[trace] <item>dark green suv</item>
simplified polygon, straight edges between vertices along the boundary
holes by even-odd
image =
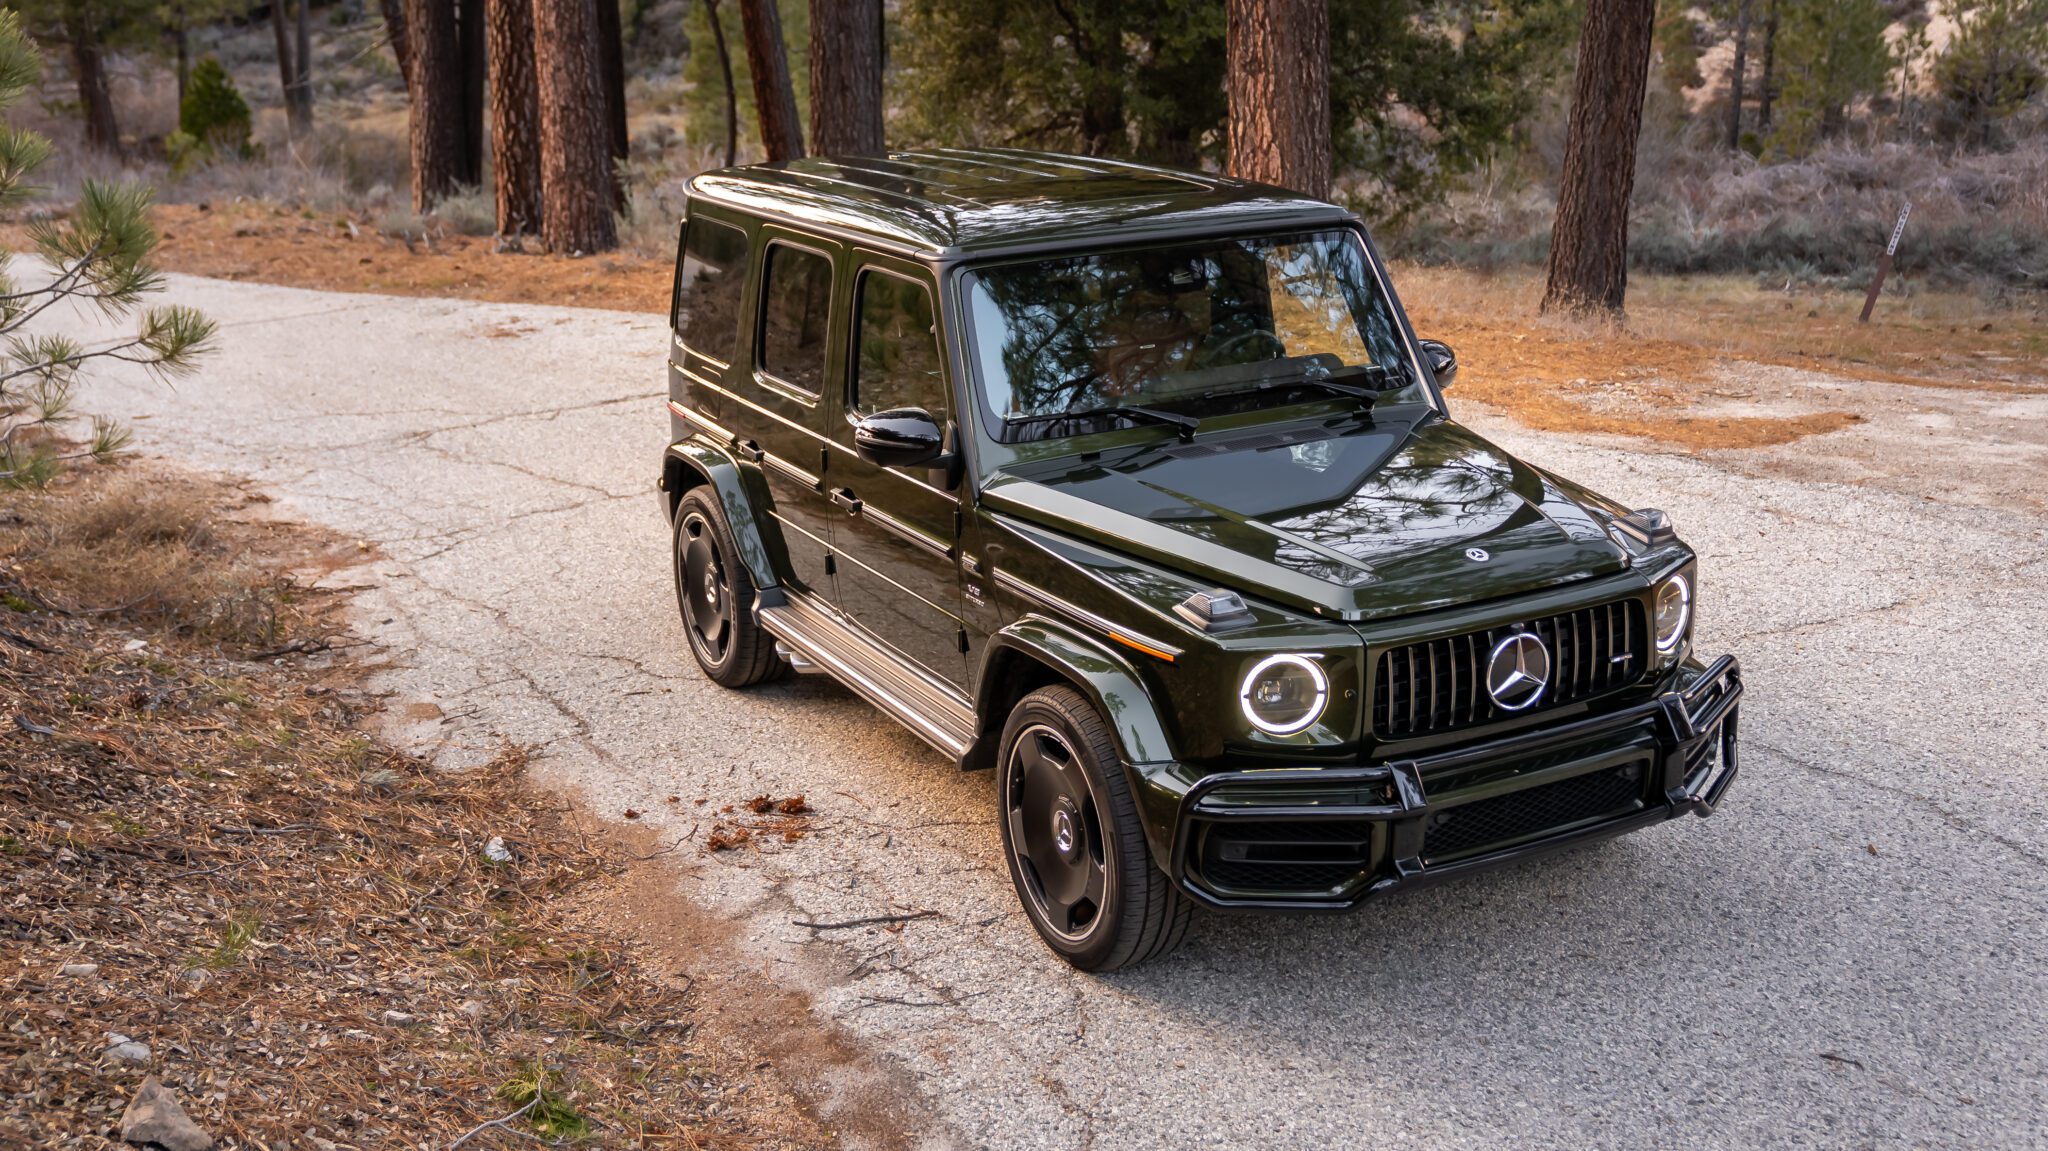
[[[1516,459],[1450,418],[1442,394],[1458,369],[1450,348],[1415,337],[1360,221],[1341,208],[1267,186],[1097,159],[1010,151],[936,150],[721,170],[694,178],[679,244],[669,376],[672,437],[658,481],[673,532],[677,598],[692,653],[713,681],[739,689],[796,670],[829,673],[968,769],[994,768],[996,818],[1022,905],[1046,943],[1079,968],[1109,970],[1163,953],[1182,938],[1193,907],[1316,911],[1714,807],[1735,775],[1739,671],[1731,656],[1704,663],[1690,648],[1696,560],[1661,511],[1629,509]]]

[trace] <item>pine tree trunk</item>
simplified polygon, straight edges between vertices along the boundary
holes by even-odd
[[[295,102],[292,111],[296,118],[296,127],[302,131],[311,128],[313,120],[313,100],[310,61],[310,0],[297,0],[294,71],[292,89]]]
[[[1741,148],[1741,129],[1749,34],[1751,0],[1737,0],[1737,14],[1735,34],[1735,48],[1730,77],[1731,92],[1726,146],[1732,151]]]
[[[1226,0],[1227,25],[1228,171],[1237,177],[1290,188],[1319,198],[1330,194],[1332,133],[1329,94],[1329,20],[1326,0]]]
[[[426,212],[455,191],[460,181],[464,151],[463,109],[460,54],[454,0],[407,0],[406,22],[410,61],[410,143],[415,211]]]
[[[378,0],[386,29],[386,37],[396,61],[401,79],[410,85],[410,46],[405,15],[405,0]]]
[[[173,7],[173,27],[172,36],[175,52],[178,105],[181,113],[189,86],[191,61],[190,56],[190,39],[182,4]]]
[[[883,15],[880,0],[810,0],[809,91],[811,144],[818,155],[879,155],[883,153],[882,78]]]
[[[459,0],[457,19],[457,37],[461,68],[462,119],[463,143],[460,182],[471,186],[481,186],[484,174],[487,53],[486,0]]]
[[[1774,97],[1774,69],[1775,39],[1778,28],[1778,9],[1777,0],[1769,0],[1763,34],[1763,56],[1760,80],[1758,125],[1760,134],[1767,133],[1772,125],[1772,108]]]
[[[737,124],[736,95],[730,54],[720,19],[717,0],[704,0],[723,86],[725,138],[723,156],[723,166],[731,166],[736,162]]]
[[[805,152],[776,0],[739,0],[746,48],[758,114],[761,139],[770,162],[801,158]]]
[[[117,154],[121,151],[119,130],[105,72],[103,49],[96,35],[89,29],[73,27],[70,31],[74,76],[85,121],[87,145],[99,151]]]
[[[486,11],[488,43],[490,126],[498,234],[511,239],[539,234],[541,221],[540,132],[531,0],[489,0]]]
[[[612,161],[614,209],[625,211],[624,166],[630,155],[630,140],[625,93],[625,70],[623,54],[623,32],[618,0],[595,0],[599,72],[604,100],[604,113],[609,155]]]
[[[270,0],[269,13],[281,83],[281,97],[287,116],[287,122],[294,135],[301,126],[296,90],[297,69],[294,62],[290,33],[287,27],[285,0]]]
[[[1655,5],[1646,0],[1589,0],[1583,25],[1542,311],[1621,315],[1625,300],[1628,238],[1628,213],[1653,40]]]
[[[532,0],[541,132],[542,240],[548,249],[558,252],[595,252],[616,246],[611,164],[600,71],[596,7],[592,0]]]

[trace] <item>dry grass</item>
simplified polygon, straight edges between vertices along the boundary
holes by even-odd
[[[290,581],[236,551],[216,530],[218,486],[188,477],[127,469],[96,475],[94,482],[14,496],[2,516],[16,530],[0,554],[22,589],[14,594],[49,610],[145,626],[157,631],[248,648],[274,646],[282,632],[308,622]]]
[[[533,1102],[510,1128],[490,1128],[467,1146],[499,1148],[570,1138],[605,1147],[822,1146],[823,1132],[697,1035],[692,995],[645,970],[620,940],[564,924],[562,897],[621,871],[626,857],[525,785],[516,749],[475,773],[442,773],[366,740],[352,723],[375,706],[346,666],[234,660],[206,630],[215,614],[204,597],[158,604],[149,645],[135,648],[118,615],[91,616],[35,605],[80,603],[107,590],[96,570],[125,554],[171,552],[188,575],[235,584],[262,570],[300,606],[276,615],[280,641],[324,636],[341,600],[294,585],[276,566],[321,545],[238,519],[239,491],[199,499],[200,483],[132,512],[135,479],[80,468],[45,493],[0,495],[0,513],[43,526],[9,534],[0,564],[0,759],[0,1017],[0,1146],[114,1148],[119,1113],[146,1072],[161,1076],[195,1120],[230,1147],[432,1147]],[[149,1045],[146,1067],[108,1057],[110,1031]],[[58,565],[45,547],[81,549],[88,566]],[[247,569],[221,566],[229,548],[248,554]]]

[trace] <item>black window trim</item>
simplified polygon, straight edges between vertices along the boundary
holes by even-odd
[[[826,346],[820,355],[821,366],[829,375],[832,310],[838,306],[839,260],[834,252],[786,237],[778,231],[764,233],[764,240],[755,266],[758,270],[758,283],[754,295],[753,372],[757,381],[797,402],[814,408],[824,397],[824,381],[815,393],[772,372],[765,364],[766,294],[770,286],[770,262],[773,248],[780,246],[818,256],[828,262],[830,288],[826,325]]]
[[[746,228],[736,223],[706,214],[691,213],[679,224],[676,268],[672,290],[671,330],[673,338],[685,352],[708,362],[721,371],[731,366],[731,360],[713,355],[685,340],[680,329],[680,306],[684,261],[687,251],[687,235],[690,224],[698,220],[737,233],[741,239],[742,252],[751,251],[751,239]],[[732,340],[736,354],[741,334],[741,330],[736,320]],[[743,293],[747,268],[743,266],[729,271],[737,271],[741,278]]]
[[[856,266],[849,302],[848,347],[846,385],[843,391],[843,405],[849,422],[856,422],[863,416],[858,407],[858,379],[860,372],[861,306],[864,278],[870,274],[884,275],[923,290],[927,299],[932,317],[933,348],[941,365],[940,393],[946,399],[949,419],[953,405],[944,370],[944,352],[941,342],[938,297],[932,284],[879,263],[866,262]]]

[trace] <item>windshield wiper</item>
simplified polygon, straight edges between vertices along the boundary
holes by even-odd
[[[1192,440],[1200,425],[1200,420],[1194,417],[1137,405],[1118,405],[1109,407],[1005,418],[1005,423],[1012,425],[1033,425],[1103,417],[1122,417],[1137,423],[1150,423],[1174,427],[1181,440]]]

